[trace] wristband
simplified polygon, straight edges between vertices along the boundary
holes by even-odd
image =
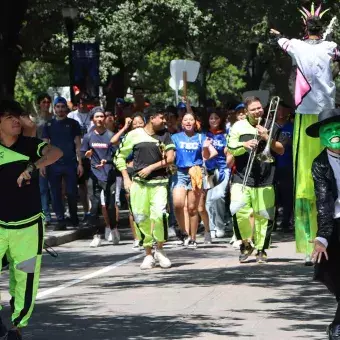
[[[37,168],[36,166],[33,162],[29,162],[26,168],[26,171],[31,175],[35,170],[36,172]]]

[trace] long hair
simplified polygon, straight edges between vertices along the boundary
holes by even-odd
[[[220,123],[218,129],[218,130],[222,130],[225,131],[226,129],[226,116],[222,109],[218,108],[214,109],[211,109],[207,110],[207,112],[204,126],[206,130],[208,130],[210,129],[210,125],[209,123],[210,117],[212,114],[216,114],[220,119]]]

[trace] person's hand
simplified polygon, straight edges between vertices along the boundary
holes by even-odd
[[[146,178],[150,175],[153,170],[152,167],[149,166],[139,171],[138,174],[141,178]]]
[[[40,175],[43,177],[46,177],[46,167],[42,167],[41,169],[40,167],[39,173],[40,171]]]
[[[256,128],[258,132],[259,137],[263,140],[266,141],[268,141],[269,137],[268,130],[264,127],[260,125],[257,125]]]
[[[87,158],[91,158],[93,154],[93,150],[91,149],[87,151],[86,150],[85,157]]]
[[[77,168],[77,173],[78,177],[81,177],[83,175],[84,171],[83,167],[80,163]]]
[[[326,248],[324,245],[324,244],[317,240],[315,240],[314,243],[314,250],[312,254],[312,259],[314,263],[320,263],[323,255],[325,256],[326,260],[328,260],[328,256]]]
[[[212,139],[210,138],[206,138],[206,139],[203,144],[203,147],[207,148],[212,145]]]
[[[29,171],[27,170],[26,170],[22,173],[21,173],[17,180],[17,183],[19,187],[22,187],[24,185],[29,185],[30,183],[31,175]]]
[[[271,29],[270,32],[270,34],[278,35],[282,34],[280,32],[274,29]]]
[[[95,167],[98,169],[101,169],[102,168],[106,165],[107,161],[108,160],[102,159],[99,165],[98,163]]]
[[[125,118],[125,123],[124,128],[125,130],[129,128],[132,122],[132,119],[130,117],[126,117],[128,118]]]
[[[131,179],[128,177],[124,177],[123,181],[124,185],[124,188],[127,193],[131,192],[130,191],[130,190],[132,183]]]
[[[243,143],[243,146],[247,149],[251,150],[255,148],[256,146],[257,148],[258,142],[258,141],[254,139]]]

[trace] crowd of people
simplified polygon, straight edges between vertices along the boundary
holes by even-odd
[[[245,262],[256,248],[256,262],[266,262],[272,229],[292,232],[293,193],[292,148],[293,116],[291,108],[282,101],[279,102],[275,118],[273,139],[278,141],[272,147],[273,162],[267,163],[256,157],[245,184],[244,180],[249,152],[255,148],[260,155],[268,141],[271,119],[264,128],[265,119],[258,125],[258,118],[266,116],[266,110],[258,97],[249,97],[242,103],[236,103],[229,109],[214,106],[212,100],[206,108],[192,107],[189,102],[182,101],[177,106],[153,105],[144,96],[143,89],[137,87],[134,91],[134,103],[128,103],[119,97],[116,101],[116,106],[111,110],[84,93],[78,94],[76,110],[70,111],[68,102],[62,97],[51,98],[48,94],[42,94],[37,99],[39,110],[36,116],[22,117],[24,134],[38,137],[62,150],[64,156],[48,167],[40,169],[39,179],[43,212],[46,225],[53,222],[54,230],[66,230],[67,226],[80,227],[84,225],[96,225],[96,231],[90,247],[99,247],[104,240],[117,244],[120,240],[119,227],[120,209],[125,202],[129,210],[129,222],[134,240],[133,250],[146,250],[146,257],[140,268],[149,269],[155,266],[155,258],[163,268],[172,265],[162,247],[169,237],[176,237],[178,244],[194,249],[198,248],[197,233],[200,227],[204,228],[204,243],[212,243],[215,238],[233,236],[231,243],[240,248],[240,262]],[[83,216],[79,220],[78,201],[83,205]],[[246,193],[247,205],[239,201]],[[51,210],[55,212],[56,222],[51,219]],[[152,250],[154,246],[158,249],[153,257]]]

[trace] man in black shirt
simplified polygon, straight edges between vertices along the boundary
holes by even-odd
[[[39,139],[21,135],[20,117],[23,111],[17,102],[4,100],[0,102],[0,185],[1,189],[0,210],[0,259],[7,253],[13,272],[10,278],[10,290],[12,297],[13,312],[12,317],[13,328],[7,332],[7,340],[22,340],[20,329],[26,326],[31,315],[38,288],[44,235],[43,217],[41,205],[38,170],[55,162],[62,156],[61,150],[46,143]],[[5,329],[0,320],[0,337],[6,335]]]
[[[270,150],[275,156],[276,154],[283,155],[284,149],[282,143],[277,140],[278,136],[278,127],[274,124],[273,129],[272,140],[269,141],[269,132],[266,127],[261,126],[260,122],[264,113],[260,100],[255,97],[250,97],[245,100],[246,109],[248,114],[246,119],[236,122],[231,129],[228,144],[228,151],[234,156],[236,169],[231,190],[231,202],[230,209],[234,219],[234,224],[235,234],[238,240],[243,240],[240,249],[241,253],[239,257],[240,262],[245,262],[254,250],[250,242],[253,236],[253,230],[250,218],[253,213],[254,217],[254,243],[257,250],[256,259],[258,263],[267,262],[267,257],[266,250],[269,246],[275,210],[275,195],[273,185],[275,169],[275,162],[266,162],[255,157],[248,179],[243,185],[246,174],[248,162],[252,149],[256,148],[257,153],[263,151],[267,143],[270,143]],[[257,134],[260,140],[254,139]]]

